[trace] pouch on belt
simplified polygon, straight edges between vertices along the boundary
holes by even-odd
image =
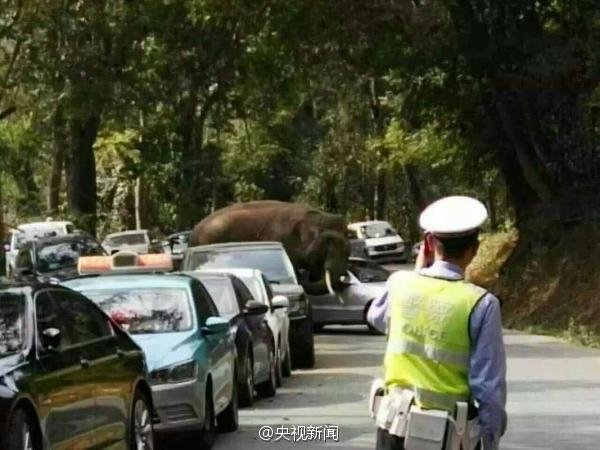
[[[408,416],[408,423],[404,446],[405,450],[444,450],[445,444],[445,436],[449,413],[441,410],[425,410],[413,405]]]

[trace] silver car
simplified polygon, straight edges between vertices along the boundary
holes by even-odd
[[[348,325],[363,324],[368,325],[366,318],[368,308],[373,300],[383,295],[386,289],[386,282],[391,273],[383,267],[366,259],[351,257],[349,261],[347,275],[342,278],[343,288],[334,295],[328,294],[317,296],[309,296],[313,309],[313,321],[315,330],[319,330],[329,324],[339,324]]]
[[[141,254],[146,254],[151,252],[152,243],[148,231],[143,229],[141,230],[131,230],[109,234],[105,238],[102,245],[108,254],[113,254],[119,251],[132,251]]]

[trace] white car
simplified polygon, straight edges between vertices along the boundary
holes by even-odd
[[[4,249],[6,256],[6,275],[10,278],[14,272],[15,264],[15,259],[22,244],[27,241],[36,240],[42,238],[60,236],[73,233],[76,231],[73,223],[69,221],[55,221],[49,220],[42,222],[36,222],[20,224],[14,229],[10,230],[10,236]]]
[[[348,225],[348,237],[352,240],[359,240],[364,242],[364,257],[380,262],[406,262],[407,258],[405,248],[405,244],[403,240],[394,228],[387,221],[366,221],[353,223]]]
[[[143,229],[138,230],[131,230],[109,234],[105,238],[102,245],[108,254],[113,254],[119,251],[132,251],[141,254],[146,254],[151,252],[152,243],[148,231]]]
[[[224,268],[222,269],[208,269],[199,271],[199,273],[231,273],[244,282],[256,300],[261,302],[269,306],[269,311],[265,314],[265,318],[270,329],[276,341],[275,356],[276,354],[277,380],[278,385],[281,385],[282,376],[289,376],[291,372],[291,357],[289,349],[289,320],[287,308],[289,307],[289,302],[288,298],[282,295],[274,295],[270,283],[261,271],[255,269],[237,268]]]

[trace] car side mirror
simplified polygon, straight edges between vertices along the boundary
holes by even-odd
[[[275,295],[272,299],[271,303],[272,305],[272,310],[287,308],[289,307],[289,300],[286,296],[280,295]]]
[[[206,336],[218,334],[222,334],[228,332],[230,326],[227,320],[220,317],[212,316],[207,319],[204,326],[201,329],[202,335]]]
[[[55,351],[59,349],[61,342],[61,338],[62,338],[60,330],[56,328],[50,327],[52,328],[47,328],[43,330],[41,338],[41,342],[43,347],[48,350]]]
[[[309,281],[309,272],[305,269],[298,269],[297,272],[297,277],[299,282],[305,282]]]
[[[249,300],[245,305],[244,314],[249,315],[259,315],[266,314],[269,310],[268,306],[258,301],[254,300]]]

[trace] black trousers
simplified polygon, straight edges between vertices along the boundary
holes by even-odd
[[[404,450],[404,439],[393,435],[390,435],[387,430],[381,428],[377,428],[376,446],[376,450]]]
[[[404,439],[393,435],[390,435],[387,430],[379,428],[377,429],[376,446],[376,450],[404,450]],[[481,450],[481,445],[479,444],[476,448],[476,450]]]

